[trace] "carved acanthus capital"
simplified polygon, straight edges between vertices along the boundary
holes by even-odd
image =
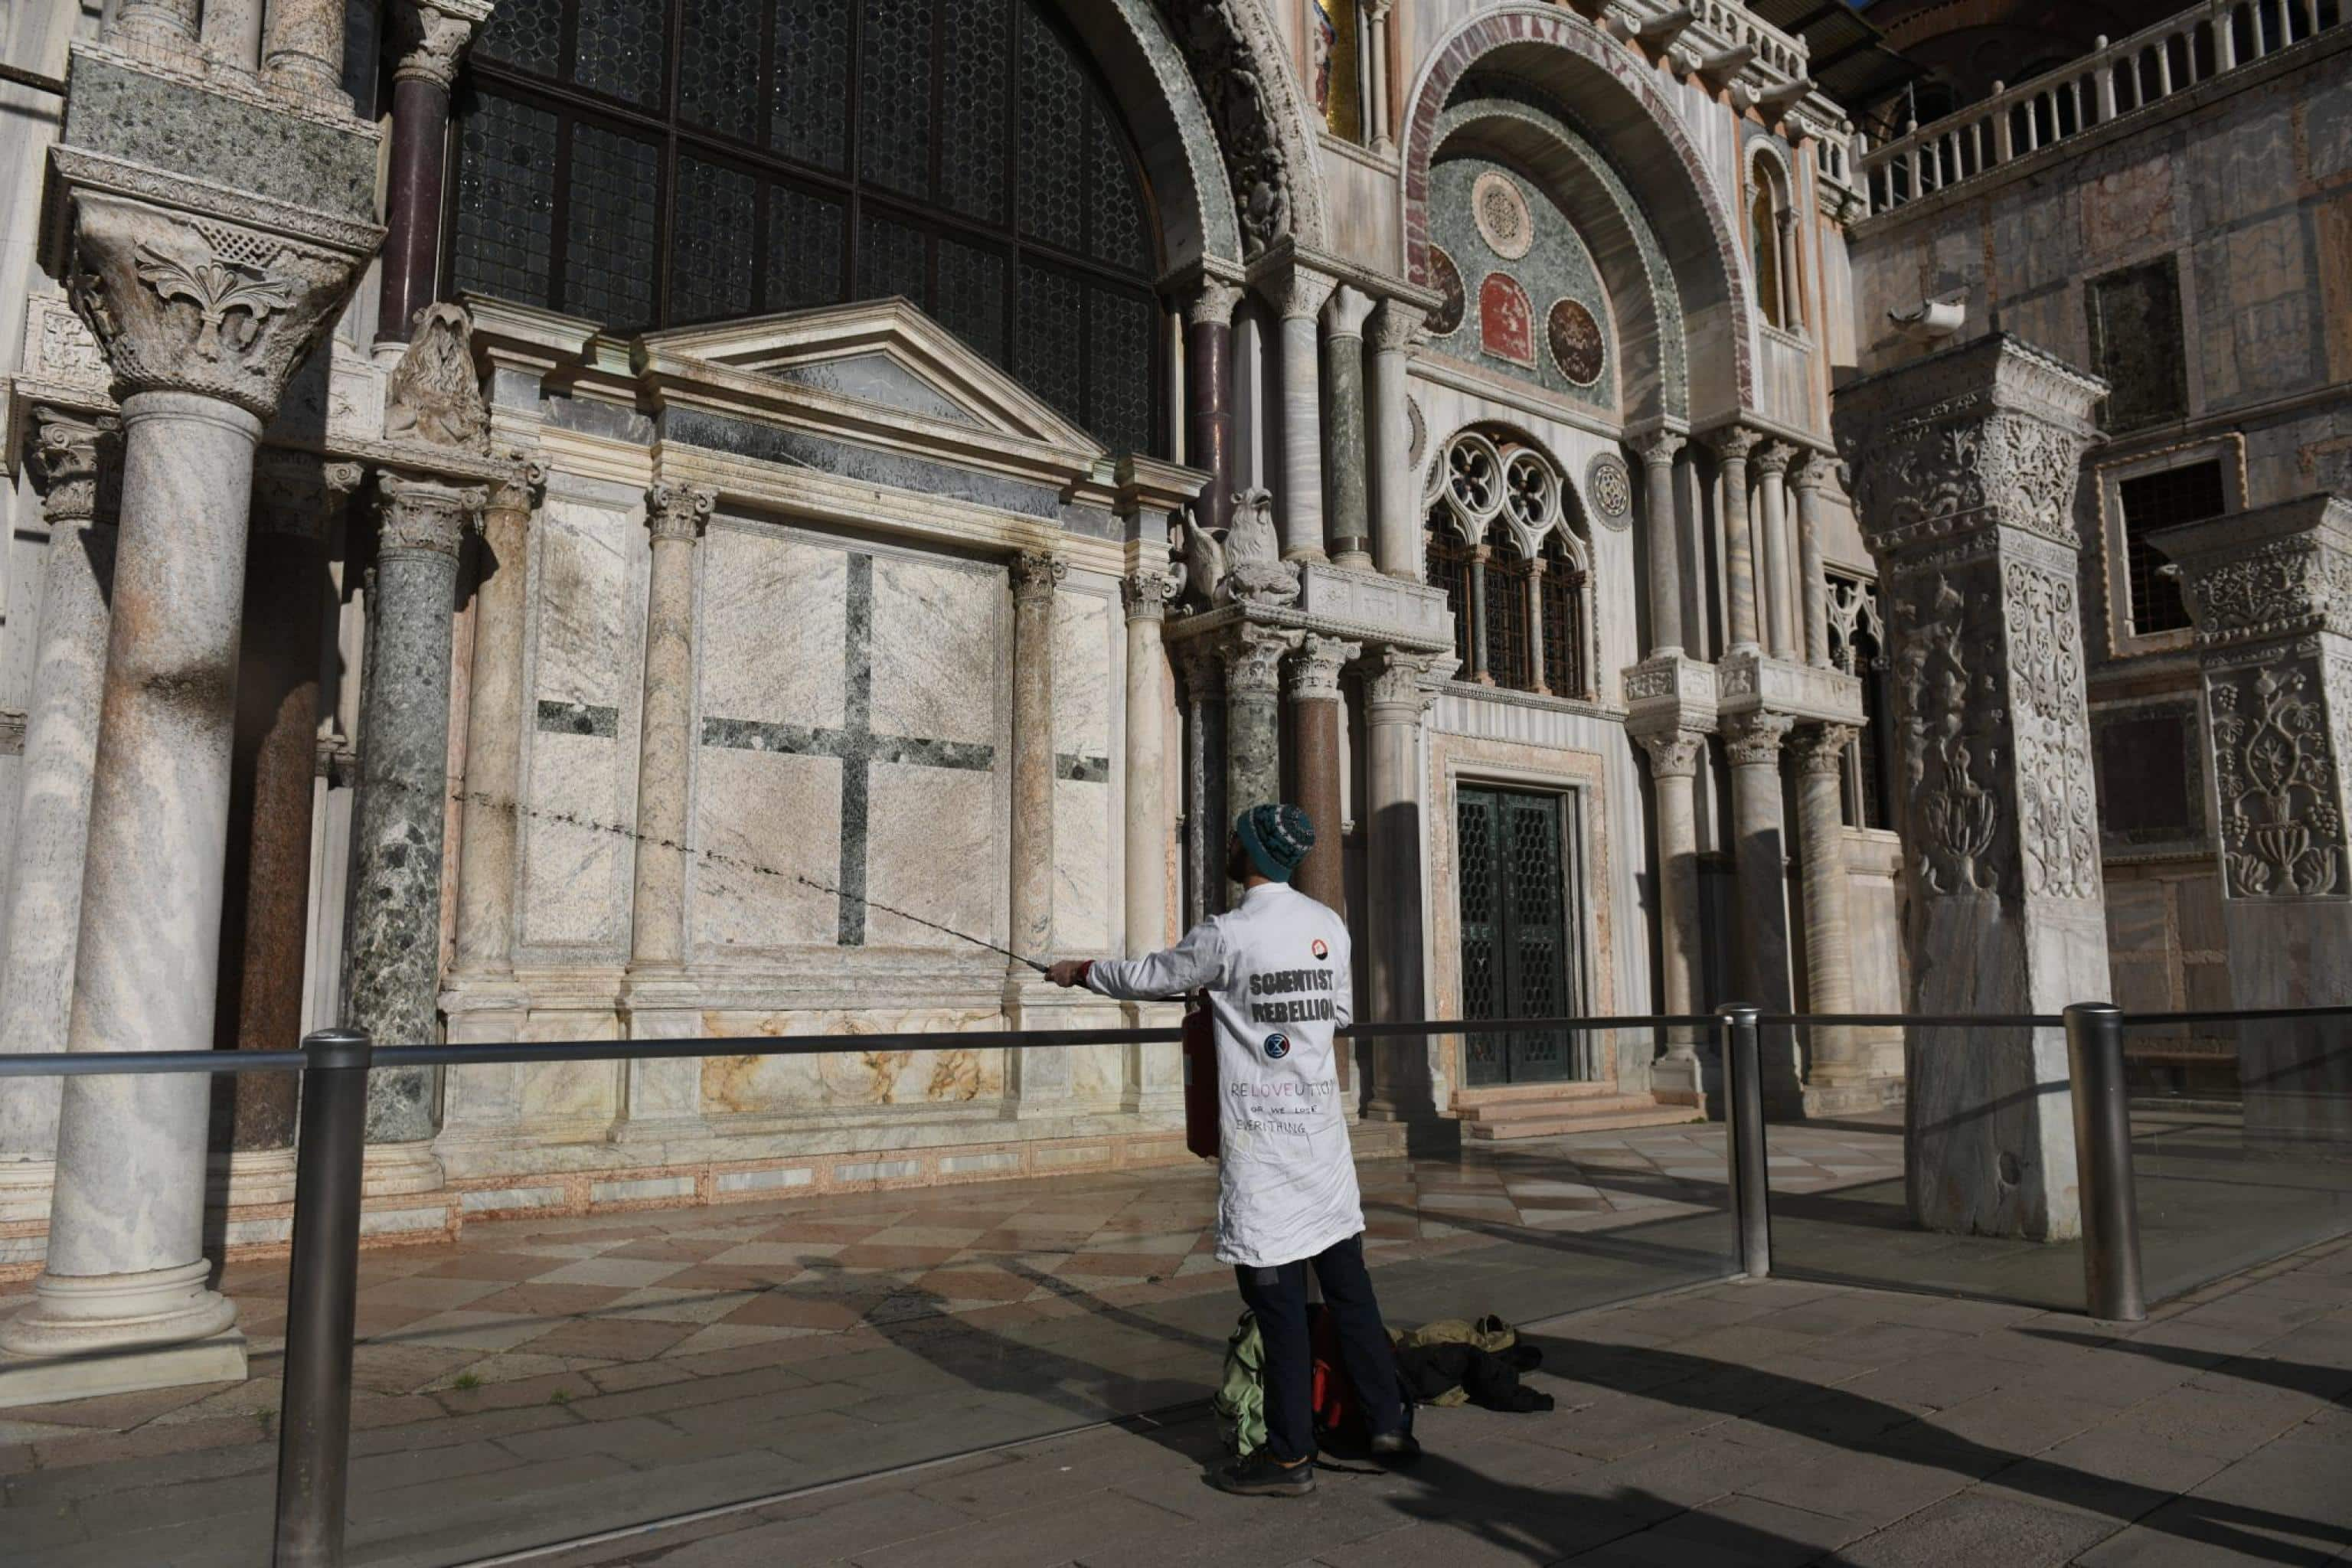
[[[1759,431],[1733,425],[1715,433],[1711,439],[1711,445],[1719,462],[1726,465],[1745,464],[1764,438]]]
[[[1121,602],[1128,621],[1162,621],[1177,593],[1178,584],[1173,574],[1162,569],[1144,567],[1128,574],[1120,583]]]
[[[1653,470],[1669,469],[1687,443],[1687,437],[1679,433],[1661,428],[1626,438],[1625,444],[1639,456],[1646,467]]]
[[[690,543],[701,537],[716,505],[716,489],[666,481],[648,488],[646,522],[655,542],[683,542]]]
[[[386,474],[378,479],[379,555],[401,552],[429,552],[456,558],[462,547],[466,534],[475,527],[488,497],[486,487],[453,485]]]
[[[266,421],[274,413],[287,382],[335,318],[358,274],[358,258],[226,222],[198,218],[87,191],[72,195],[73,249],[68,267],[68,297],[106,355],[118,396],[170,390],[225,400]]]
[[[2159,531],[2149,541],[2178,563],[2200,647],[2210,650],[2304,636],[2317,630],[2352,637],[2352,500],[2323,494]]]
[[[37,426],[26,454],[27,467],[43,497],[46,514],[53,529],[114,520],[119,505],[121,425],[113,416],[84,417],[45,407],[36,411]]]
[[[1636,737],[1649,756],[1653,777],[1691,778],[1696,776],[1705,752],[1706,737],[1704,731],[1679,728]]]
[[[1406,652],[1393,647],[1382,647],[1367,660],[1364,676],[1367,704],[1372,709],[1410,707],[1416,717],[1434,703],[1438,683],[1450,674],[1457,662],[1449,656],[1442,661],[1431,655]]]
[[[1231,696],[1271,695],[1278,691],[1281,661],[1301,644],[1303,633],[1244,622],[1232,629],[1226,651],[1227,690]]]
[[[1777,766],[1782,747],[1796,722],[1793,717],[1785,714],[1754,711],[1725,719],[1722,728],[1727,755],[1734,766],[1751,765]]]
[[[446,91],[451,89],[462,56],[492,8],[489,0],[402,0],[394,7],[396,55],[395,80],[426,80]]]
[[[1024,552],[1015,555],[1010,564],[1015,605],[1036,605],[1049,601],[1067,574],[1068,565],[1066,559],[1044,552]]]
[[[1288,693],[1294,700],[1339,700],[1341,695],[1339,679],[1341,671],[1362,653],[1362,644],[1308,633],[1288,663]]]
[[[526,517],[535,509],[543,494],[549,468],[545,461],[530,456],[520,449],[508,453],[509,459],[514,466],[512,476],[491,488],[488,510],[520,513]]]
[[[1837,483],[1840,464],[1827,453],[1809,449],[1788,472],[1787,482],[1791,489],[1801,494],[1815,494]]]
[[[1778,476],[1786,472],[1791,460],[1797,454],[1797,448],[1784,442],[1773,440],[1763,443],[1754,456],[1753,468],[1759,477]]]
[[[1412,352],[1425,341],[1426,310],[1407,302],[1392,299],[1381,301],[1371,316],[1369,325],[1368,343],[1375,353]]]
[[[480,454],[488,451],[489,421],[471,350],[469,316],[460,306],[436,302],[415,312],[414,336],[393,371],[386,386],[385,433],[388,439],[415,441]]]
[[[1318,316],[1339,285],[1337,279],[1295,261],[1290,266],[1262,280],[1258,286],[1276,312],[1286,321],[1314,320]]]
[[[1342,284],[1333,291],[1323,311],[1326,336],[1361,338],[1368,320],[1374,308],[1374,300],[1355,288]]]
[[[1847,751],[1860,733],[1859,727],[1841,724],[1811,725],[1798,731],[1791,744],[1801,772],[1810,775],[1834,778],[1841,773]]]
[[[1230,327],[1234,311],[1244,297],[1244,290],[1239,284],[1214,277],[1204,277],[1196,290],[1185,303],[1184,315],[1190,326],[1213,325]]]

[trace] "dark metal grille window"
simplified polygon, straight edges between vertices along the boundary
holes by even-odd
[[[1456,679],[1468,679],[1472,672],[1469,570],[1472,552],[1447,522],[1445,511],[1440,508],[1426,531],[1425,578],[1428,584],[1444,591],[1453,620],[1457,661]]]
[[[1531,689],[1535,683],[1529,644],[1529,611],[1532,574],[1528,562],[1507,535],[1491,551],[1486,567],[1486,606],[1489,672],[1496,685],[1515,689]]]
[[[2226,509],[2221,465],[2216,459],[2122,480],[2117,487],[2126,548],[2127,617],[2132,634],[2139,636],[2189,628],[2192,624],[2177,577],[2164,571],[2168,560],[2147,538],[2155,530],[2220,515]]]
[[[1047,0],[502,0],[475,49],[463,83],[447,273],[454,285],[585,318],[620,333],[897,294],[908,298],[1115,450],[1160,450],[1161,313],[1151,287],[1160,251],[1151,201],[1115,104]]]
[[[1559,1016],[1574,1011],[1562,828],[1563,803],[1557,795],[1465,787],[1457,795],[1456,824],[1464,1019]],[[1561,1030],[1465,1037],[1469,1085],[1555,1081],[1588,1076],[1587,1067]]]
[[[1546,541],[1546,569],[1541,580],[1544,682],[1553,695],[1581,698],[1591,695],[1586,671],[1585,576],[1557,536]]]

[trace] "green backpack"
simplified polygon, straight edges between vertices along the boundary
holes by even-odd
[[[1227,1343],[1222,1384],[1212,1404],[1223,1446],[1238,1458],[1245,1458],[1266,1443],[1262,1335],[1252,1313],[1244,1310]]]

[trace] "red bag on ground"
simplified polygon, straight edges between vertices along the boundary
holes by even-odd
[[[1318,1301],[1309,1306],[1310,1339],[1313,1369],[1312,1405],[1315,1428],[1319,1435],[1359,1445],[1368,1442],[1370,1435],[1365,1415],[1343,1365],[1336,1325],[1327,1307]]]
[[[1220,1152],[1220,1089],[1213,1021],[1205,1003],[1197,998],[1195,1007],[1184,1016],[1181,1047],[1183,1078],[1186,1143],[1189,1152],[1202,1159],[1217,1159]]]

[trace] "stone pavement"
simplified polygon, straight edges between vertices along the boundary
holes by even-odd
[[[2084,1564],[2084,1568],[2316,1564],[2352,1559],[2352,1246],[2340,1240],[2215,1286],[2128,1327],[2025,1308],[1782,1281],[1718,1285],[1553,1321],[1529,1335],[1547,1353],[1535,1381],[1559,1402],[1543,1415],[1427,1409],[1418,1421],[1429,1455],[1410,1473],[1328,1469],[1307,1501],[1228,1499],[1203,1484],[1215,1435],[1201,1413],[1118,1425],[793,1498],[577,1550],[489,1560],[562,1568],[1149,1568],[1192,1563],[1227,1568],[1458,1568],[1569,1563],[1590,1568]]]

